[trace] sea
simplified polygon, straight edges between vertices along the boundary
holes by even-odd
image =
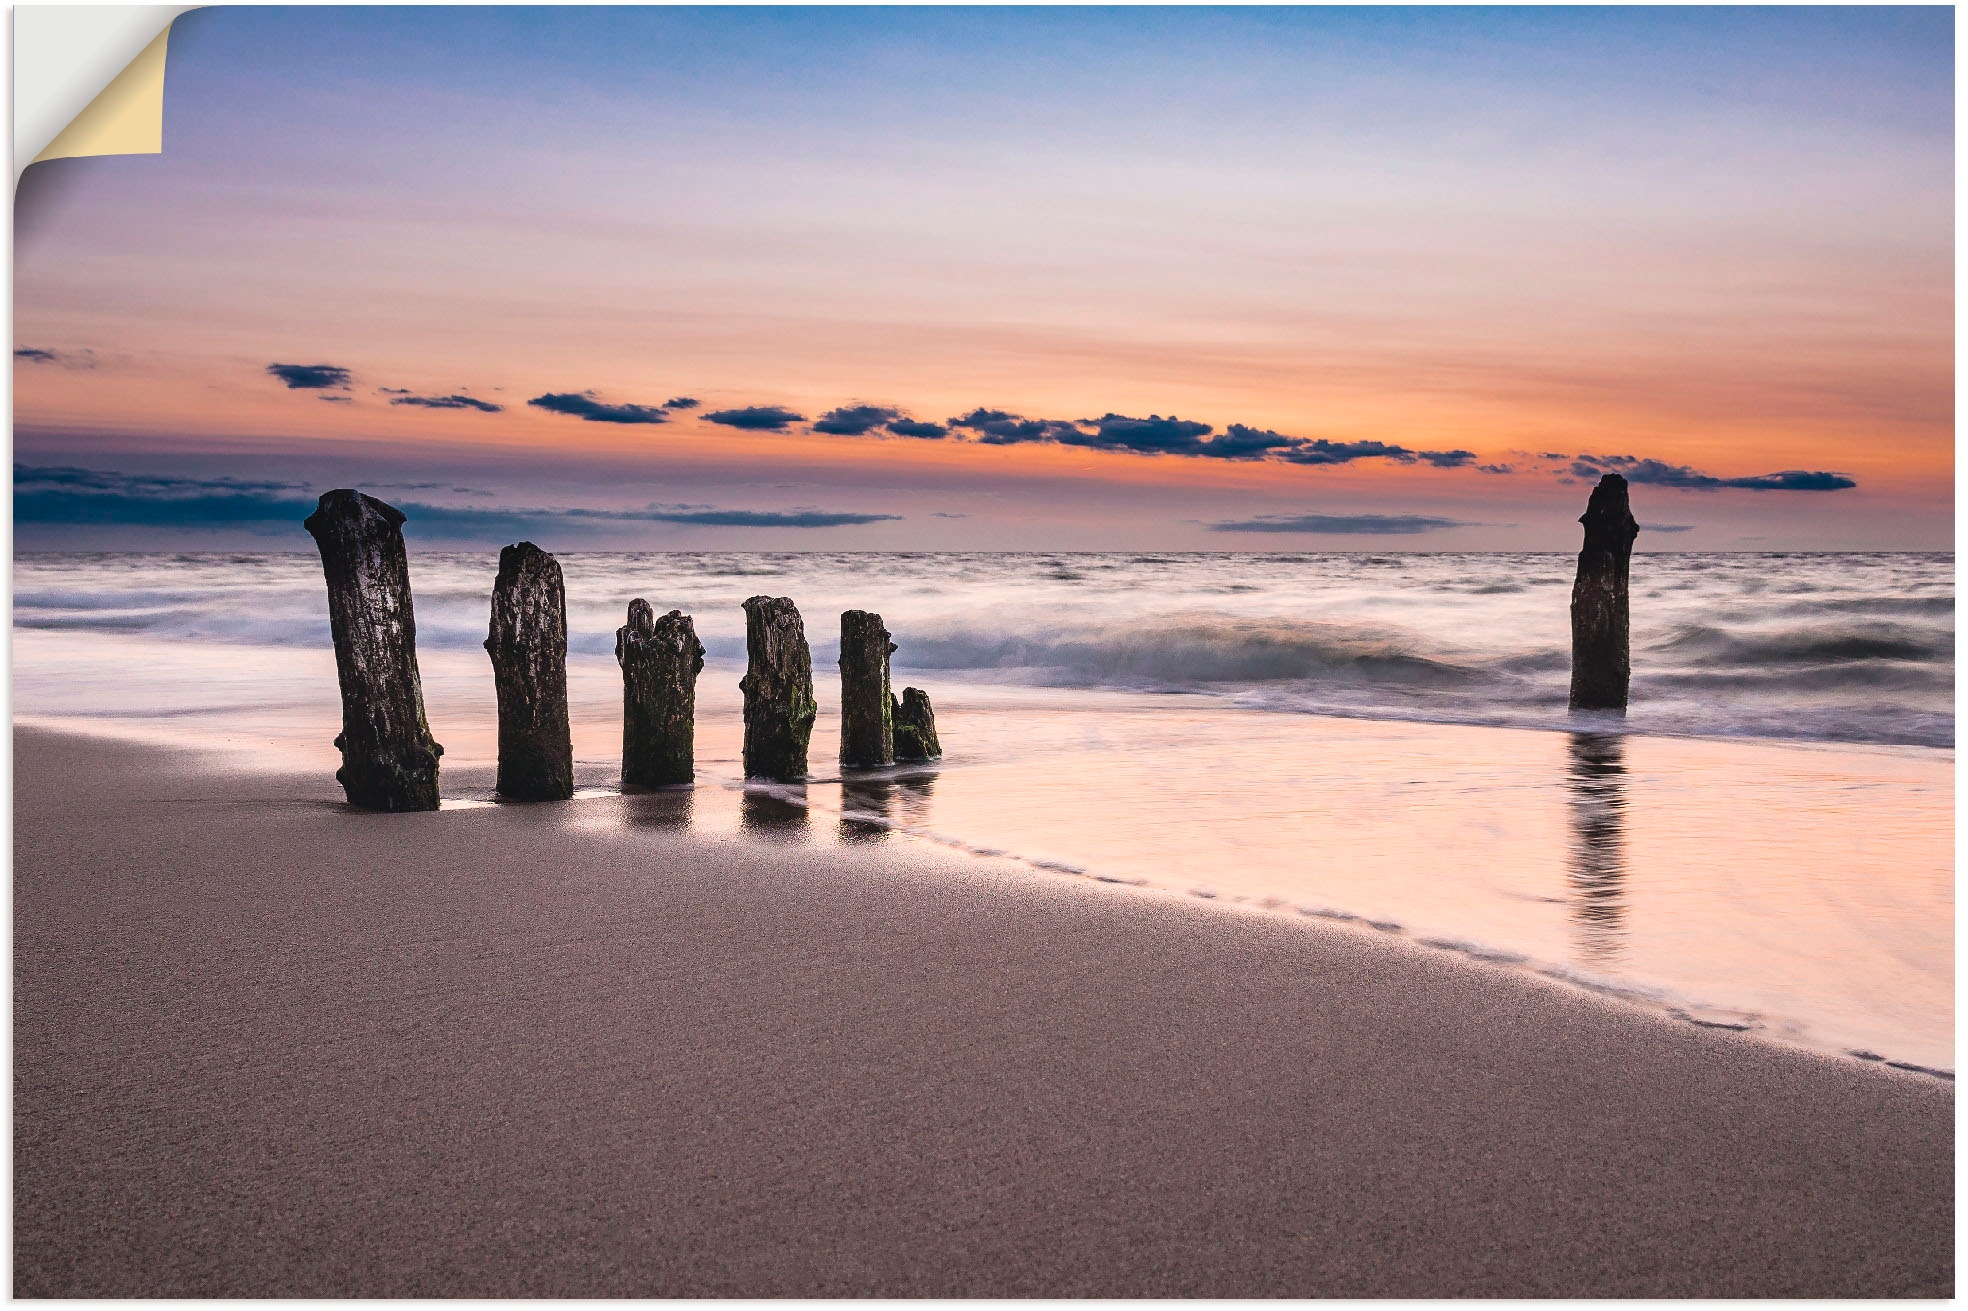
[[[1570,555],[1527,553],[699,553],[565,553],[578,823],[654,822],[688,827],[715,841],[812,844],[923,843],[1024,868],[1035,878],[1087,878],[1391,936],[1696,1024],[1953,1077],[1954,560],[1952,554],[1639,553],[1632,562],[1632,701],[1626,716],[1568,712]],[[207,748],[237,762],[333,774],[339,705],[320,564],[311,553],[20,553],[13,561],[15,722]],[[411,545],[422,677],[449,806],[490,805],[497,713],[484,643],[497,552],[427,551]],[[618,805],[621,698],[613,635],[632,597],[690,614],[708,655],[700,686],[696,788]],[[806,785],[746,784],[739,762],[744,599],[790,596],[805,617],[822,709]],[[839,613],[877,610],[895,637],[894,682],[930,693],[945,753],[939,762],[842,777],[836,756]]]

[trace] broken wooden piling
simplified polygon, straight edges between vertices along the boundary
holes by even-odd
[[[893,723],[895,757],[897,761],[920,761],[940,758],[942,754],[932,707],[926,691],[911,687],[905,689],[901,697],[892,703],[891,711]]]
[[[415,647],[415,624],[400,510],[351,489],[337,489],[324,494],[303,525],[316,541],[323,564],[343,708],[343,730],[335,740],[344,761],[336,776],[352,806],[381,811],[435,810],[439,806],[438,759],[443,749],[432,737],[425,714]]]
[[[891,765],[895,762],[893,706],[890,682],[890,654],[897,649],[879,614],[851,609],[841,615],[842,629],[839,663],[841,683],[841,766],[851,768],[870,768]]]
[[[674,610],[657,619],[649,602],[638,597],[629,603],[627,624],[617,630],[616,655],[624,677],[624,706],[622,782],[628,785],[654,787],[687,784],[694,781],[694,713],[696,680],[704,665],[704,649],[696,636],[691,618]]]
[[[1572,710],[1626,710],[1630,676],[1629,631],[1629,567],[1632,544],[1640,530],[1629,509],[1627,481],[1619,474],[1604,474],[1591,494],[1587,508],[1579,521],[1584,527],[1584,542],[1579,554],[1571,604],[1573,662],[1569,702]]]
[[[496,789],[501,796],[524,801],[566,800],[573,795],[573,765],[566,673],[567,627],[563,574],[555,558],[529,541],[503,547],[493,594],[488,638],[484,644],[494,669],[498,716],[498,759]]]
[[[791,599],[755,596],[743,602],[747,618],[748,671],[739,686],[744,694],[744,768],[747,776],[789,782],[804,780],[808,771],[808,746],[817,708],[813,690],[810,655],[800,616]]]

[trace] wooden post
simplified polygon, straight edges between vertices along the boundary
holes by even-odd
[[[563,575],[555,558],[529,541],[503,547],[492,598],[489,634],[484,644],[493,664],[498,712],[498,763],[496,789],[501,796],[524,801],[566,800],[573,795],[573,763],[566,674],[567,627]]]
[[[925,691],[912,687],[905,689],[901,698],[891,706],[894,729],[895,757],[899,761],[919,761],[939,758],[942,754],[930,701]]]
[[[842,732],[840,762],[844,768],[868,768],[892,765],[895,760],[892,697],[890,682],[890,654],[896,650],[879,614],[852,610],[843,613],[840,658]]]
[[[343,707],[343,731],[335,740],[344,761],[336,776],[352,806],[381,811],[435,810],[439,806],[438,759],[443,749],[433,740],[425,715],[415,648],[415,625],[405,546],[400,529],[405,517],[398,509],[353,490],[339,489],[325,493],[303,525],[317,542],[324,570]]]
[[[744,696],[744,768],[747,776],[786,782],[802,781],[807,775],[810,734],[817,710],[812,681],[810,655],[798,610],[790,599],[755,596],[743,602],[747,617],[748,672],[739,684]]]
[[[1579,520],[1584,526],[1584,543],[1579,555],[1571,605],[1573,663],[1569,703],[1572,710],[1626,710],[1630,675],[1629,638],[1629,566],[1632,544],[1640,530],[1629,509],[1627,481],[1619,474],[1605,474],[1591,494],[1587,510]]]
[[[693,783],[694,779],[694,704],[696,680],[704,665],[704,651],[690,618],[674,610],[657,620],[648,601],[638,598],[630,601],[627,625],[617,630],[616,654],[624,677],[624,710],[622,782],[627,785],[654,787]]]

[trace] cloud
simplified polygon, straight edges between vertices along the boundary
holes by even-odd
[[[14,464],[14,511],[17,524],[57,524],[164,526],[202,525],[210,527],[266,524],[287,520],[296,524],[314,509],[314,498],[304,496],[306,483],[125,474],[65,466],[33,466]]]
[[[306,483],[126,474],[67,466],[15,465],[15,520],[21,524],[144,527],[198,529],[234,528],[263,533],[301,532],[300,524],[316,507]],[[409,501],[399,503],[414,536],[488,540],[544,533],[590,531],[597,527],[651,523],[709,526],[822,529],[901,520],[897,514],[815,509],[755,510],[695,506],[651,505],[642,509],[516,508],[435,505]],[[376,489],[437,490],[436,484],[377,484]],[[473,489],[453,488],[457,492],[473,494]]]
[[[1304,444],[1305,439],[1285,435],[1271,430],[1254,428],[1240,424],[1230,424],[1225,432],[1212,439],[1201,453],[1218,458],[1238,460],[1259,459],[1272,453]]]
[[[1075,438],[1085,436],[1075,423],[1061,420],[1029,420],[1007,412],[979,407],[967,414],[947,420],[948,428],[969,430],[980,443],[1004,445],[1034,442],[1056,442],[1069,437]]]
[[[1825,471],[1788,470],[1769,474],[1725,479],[1721,484],[1726,487],[1756,490],[1812,491],[1831,491],[1855,488],[1857,484],[1855,480],[1841,474]]]
[[[172,475],[129,475],[112,471],[101,471],[73,466],[36,466],[17,462],[13,465],[15,487],[47,487],[87,491],[133,493],[155,495],[192,495],[214,492],[239,493],[262,493],[306,490],[307,482],[287,480],[246,480],[229,477],[191,478]]]
[[[34,347],[19,347],[14,350],[15,361],[32,364],[51,364],[72,370],[93,369],[97,367],[97,359],[92,349],[85,349],[80,352]]]
[[[732,510],[684,510],[663,512],[652,509],[646,512],[624,512],[613,517],[632,521],[642,519],[663,522],[720,526],[744,526],[812,528],[860,525],[885,521],[898,521],[904,517],[896,514],[797,510],[788,512]],[[577,516],[582,512],[568,512]]]
[[[322,395],[317,397],[318,400],[325,402],[343,404],[353,404],[353,397],[346,395],[336,394],[334,395]]]
[[[437,397],[430,397],[402,394],[391,400],[390,405],[406,405],[434,409],[451,409],[455,410],[470,409],[488,413],[501,413],[504,406],[461,394],[454,394]]]
[[[792,424],[805,421],[805,416],[780,407],[766,406],[716,411],[704,414],[702,419],[715,424],[751,431],[783,431]]]
[[[1368,458],[1389,458],[1402,463],[1412,463],[1417,457],[1415,452],[1403,447],[1374,440],[1337,442],[1321,439],[1300,439],[1297,445],[1279,452],[1280,458],[1291,463],[1314,466],[1340,464]]]
[[[1763,491],[1834,491],[1857,487],[1856,481],[1844,475],[1825,471],[1789,470],[1766,474],[1727,478],[1701,473],[1688,466],[1670,464],[1657,459],[1620,455],[1580,455],[1573,457],[1567,471],[1575,478],[1591,481],[1609,472],[1621,473],[1629,483],[1687,490],[1737,489]]]
[[[887,430],[892,434],[903,437],[925,439],[939,439],[945,437],[949,430],[944,425],[907,418],[899,418],[887,423]]]
[[[965,430],[983,444],[1051,443],[1133,453],[1248,461],[1272,460],[1309,466],[1337,465],[1363,459],[1380,458],[1404,464],[1424,463],[1446,469],[1470,467],[1478,459],[1474,452],[1463,450],[1420,451],[1377,440],[1338,441],[1298,437],[1236,423],[1215,437],[1211,424],[1169,416],[1132,417],[1109,412],[1100,418],[1076,421],[1028,419],[1010,412],[981,407],[948,421],[950,428]],[[1487,472],[1511,472],[1509,466],[1487,466]]]
[[[1507,475],[1512,474],[1516,471],[1514,465],[1505,463],[1497,464],[1479,464],[1474,467],[1479,472],[1494,475]]]
[[[864,405],[831,409],[812,425],[813,432],[834,435],[863,435],[876,428],[884,426],[900,418],[900,412],[892,408]]]
[[[304,365],[275,363],[265,366],[266,372],[284,383],[289,389],[308,390],[339,389],[349,387],[352,377],[351,371],[344,367],[325,364]]]
[[[1696,525],[1643,523],[1639,525],[1642,530],[1650,532],[1671,534],[1691,531]]]
[[[410,394],[410,389],[403,388],[379,387],[377,390],[379,394],[400,396]]]
[[[1209,530],[1219,532],[1271,533],[1295,533],[1337,535],[1413,535],[1475,525],[1451,519],[1414,515],[1385,515],[1377,514],[1333,515],[1309,513],[1298,515],[1261,515],[1249,520],[1216,522],[1205,525]]]
[[[593,422],[624,424],[654,424],[666,422],[668,417],[663,408],[636,404],[611,404],[600,402],[589,393],[549,393],[527,400],[528,405]]]
[[[969,514],[958,512],[949,512],[937,511],[931,513],[930,517],[948,519],[961,519],[968,518]]]
[[[1055,439],[1064,443],[1095,448],[1150,454],[1196,455],[1205,453],[1205,444],[1200,440],[1214,430],[1210,424],[1154,415],[1144,419],[1110,413],[1098,419],[1084,419],[1079,422],[1095,429],[1090,433],[1075,430],[1071,435],[1061,434]]]
[[[663,404],[664,409],[686,410],[697,408],[701,402],[695,397],[681,396],[666,400]]]

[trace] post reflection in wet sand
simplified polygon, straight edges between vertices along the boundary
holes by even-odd
[[[622,797],[623,822],[629,827],[676,831],[689,830],[694,816],[695,792],[691,786],[673,788],[624,790]]]
[[[839,838],[844,843],[866,843],[886,840],[891,834],[892,810],[898,786],[893,778],[844,779],[841,785],[841,810],[839,820]]]
[[[1621,955],[1626,934],[1623,888],[1627,875],[1625,851],[1626,773],[1623,738],[1618,734],[1574,733],[1570,737],[1567,781],[1570,811],[1569,882],[1571,886],[1571,913],[1580,957],[1589,962],[1608,963]]]
[[[809,824],[806,787],[802,784],[758,784],[747,782],[743,789],[739,817],[740,828],[746,835],[784,841],[803,841],[808,836]]]
[[[844,843],[863,843],[884,841],[898,827],[926,827],[935,777],[934,773],[907,777],[843,778],[841,786],[840,840]]]

